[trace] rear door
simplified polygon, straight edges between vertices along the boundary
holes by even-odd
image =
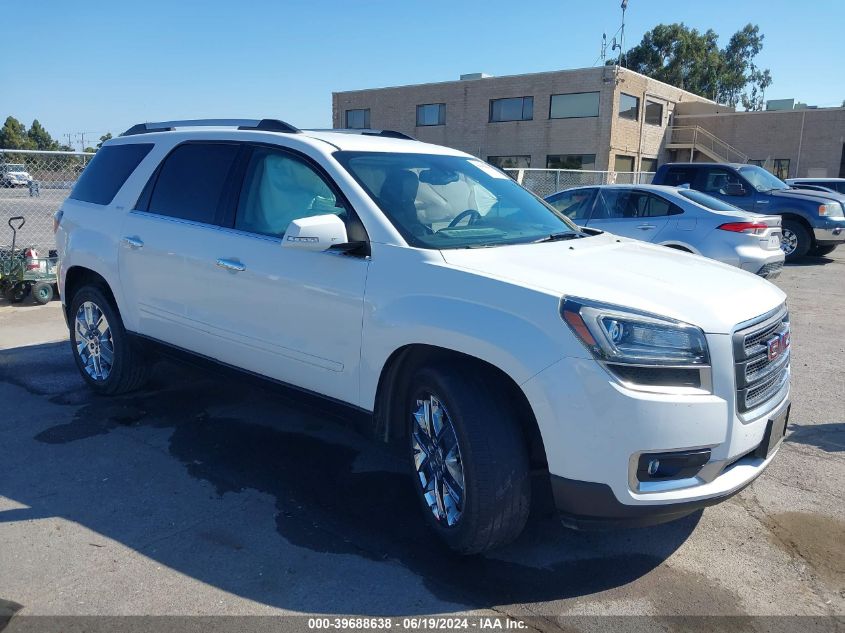
[[[211,286],[220,281],[213,256],[219,251],[220,224],[224,215],[223,203],[241,146],[235,143],[215,142],[188,142],[175,147],[152,176],[134,209],[125,217],[119,259],[122,290],[126,301],[131,302],[136,309],[140,333],[192,351],[208,350],[205,342],[208,326],[202,315],[214,312],[219,295]]]
[[[669,217],[677,207],[665,200],[647,191],[622,187],[607,187],[600,189],[588,226],[642,241],[654,241],[659,233],[668,225]]]

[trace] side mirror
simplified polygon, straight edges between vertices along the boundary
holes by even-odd
[[[345,223],[336,215],[327,214],[325,215],[312,216],[294,220],[289,224],[285,233],[282,246],[286,248],[293,248],[318,252],[325,251],[337,245],[347,243],[348,240]]]
[[[734,196],[742,196],[746,195],[746,191],[742,184],[737,182],[732,182],[734,183],[729,183],[724,187],[725,195]]]

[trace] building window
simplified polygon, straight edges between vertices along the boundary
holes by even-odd
[[[617,155],[615,158],[614,169],[617,172],[634,172],[635,157],[631,156]]]
[[[645,123],[653,125],[662,126],[663,122],[663,104],[649,100],[646,100],[645,113]]]
[[[790,159],[762,159],[760,160],[748,160],[749,164],[756,165],[762,167],[777,177],[783,180],[789,177]]]
[[[357,129],[366,129],[370,128],[370,109],[353,109],[351,110],[346,110],[346,128]]]
[[[431,104],[417,105],[416,112],[416,126],[432,126],[445,125],[446,105],[442,103],[438,104]]]
[[[531,159],[530,155],[509,155],[505,156],[487,156],[487,162],[501,169],[507,169],[530,168]]]
[[[568,154],[566,155],[548,155],[546,167],[549,169],[588,170],[594,170],[596,154]]]
[[[533,120],[533,97],[530,96],[526,97],[522,97],[490,100],[490,122],[498,122],[528,120]]]
[[[641,160],[640,171],[645,172],[655,172],[657,168],[658,164],[657,158],[642,158]]]
[[[637,121],[639,116],[639,98],[624,93],[620,93],[619,108],[618,114],[620,118],[624,118]]]
[[[599,92],[588,92],[586,93],[576,93],[552,95],[550,99],[550,108],[549,119],[597,117],[599,113]]]

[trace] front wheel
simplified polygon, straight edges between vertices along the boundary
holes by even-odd
[[[414,484],[427,523],[450,548],[462,554],[479,553],[510,542],[522,532],[528,517],[531,494],[528,459],[525,443],[511,408],[493,384],[484,382],[473,368],[456,366],[425,367],[416,373],[408,393],[407,411]]]
[[[809,232],[801,223],[791,220],[783,220],[782,227],[781,247],[787,261],[791,261],[806,256],[812,245],[812,238]]]
[[[89,386],[99,393],[113,395],[124,393],[140,388],[148,376],[148,364],[142,354],[129,339],[119,314],[99,286],[84,286],[72,296],[68,318],[70,329],[70,340],[77,366],[83,378]]]

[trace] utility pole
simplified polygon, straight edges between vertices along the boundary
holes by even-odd
[[[65,133],[64,136],[66,137],[67,141],[67,147],[71,149],[72,150],[73,149],[72,144],[72,138],[71,140],[72,134],[70,133]]]
[[[622,22],[620,35],[619,54],[619,59],[618,66],[624,66],[625,61],[624,52],[624,45],[625,23],[625,14],[628,4],[628,0],[622,0],[621,6],[622,12]]]
[[[84,152],[85,146],[85,132],[79,132],[78,135],[80,138],[80,151]]]

